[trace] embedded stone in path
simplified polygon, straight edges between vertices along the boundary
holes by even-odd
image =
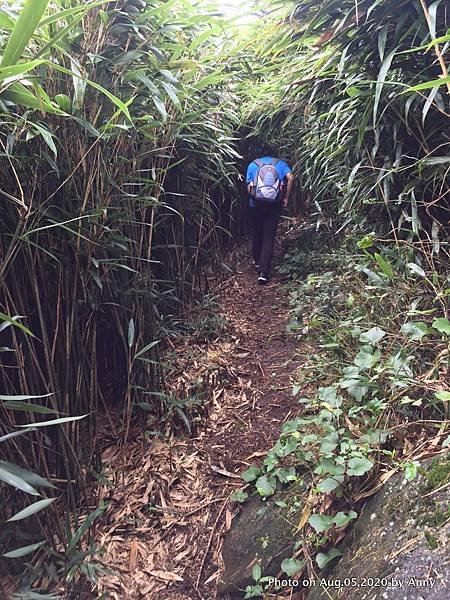
[[[280,570],[281,562],[292,555],[295,542],[300,540],[300,534],[295,534],[296,529],[306,501],[309,482],[299,481],[284,490],[279,491],[265,501],[258,496],[251,497],[244,506],[241,513],[225,536],[223,548],[223,558],[225,566],[225,570],[218,588],[220,594],[227,594],[233,598],[243,598],[243,591],[252,581],[252,567],[258,561],[262,569],[263,574],[277,574]],[[284,502],[287,506],[279,506],[276,502]]]

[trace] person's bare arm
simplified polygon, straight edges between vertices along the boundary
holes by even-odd
[[[287,207],[292,193],[293,185],[294,178],[292,173],[288,173],[286,176],[287,180],[287,184],[286,191],[285,195],[283,199],[283,207],[285,208]]]

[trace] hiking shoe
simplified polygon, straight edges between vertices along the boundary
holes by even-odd
[[[256,271],[259,271],[260,267],[258,263],[257,265],[257,263],[254,259],[253,264]]]
[[[262,285],[267,283],[268,281],[268,277],[266,274],[262,273],[259,274],[257,282]]]

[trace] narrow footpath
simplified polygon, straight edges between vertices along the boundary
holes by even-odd
[[[118,446],[109,446],[104,453],[107,471],[114,479],[113,487],[104,487],[101,492],[110,502],[107,514],[97,532],[97,543],[105,549],[100,564],[114,572],[100,577],[100,592],[106,592],[114,599],[183,600],[212,600],[217,597],[216,586],[221,573],[221,546],[223,537],[240,507],[230,500],[232,492],[245,485],[239,474],[264,455],[278,438],[282,423],[298,413],[299,405],[292,396],[292,379],[299,365],[294,336],[288,334],[288,300],[286,290],[278,274],[265,286],[258,286],[245,247],[237,248],[228,261],[235,274],[219,286],[220,313],[228,322],[227,333],[202,348],[200,356],[192,353],[192,346],[176,348],[180,362],[180,380],[185,382],[200,375],[210,378],[210,397],[209,409],[193,437],[172,437],[168,440],[154,435],[144,447],[140,434],[130,441],[124,451]]]

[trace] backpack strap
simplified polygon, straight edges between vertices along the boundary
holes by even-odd
[[[259,171],[264,164],[264,163],[261,159],[257,159],[252,162],[257,165],[258,169],[254,177],[253,184],[256,189],[258,177]]]

